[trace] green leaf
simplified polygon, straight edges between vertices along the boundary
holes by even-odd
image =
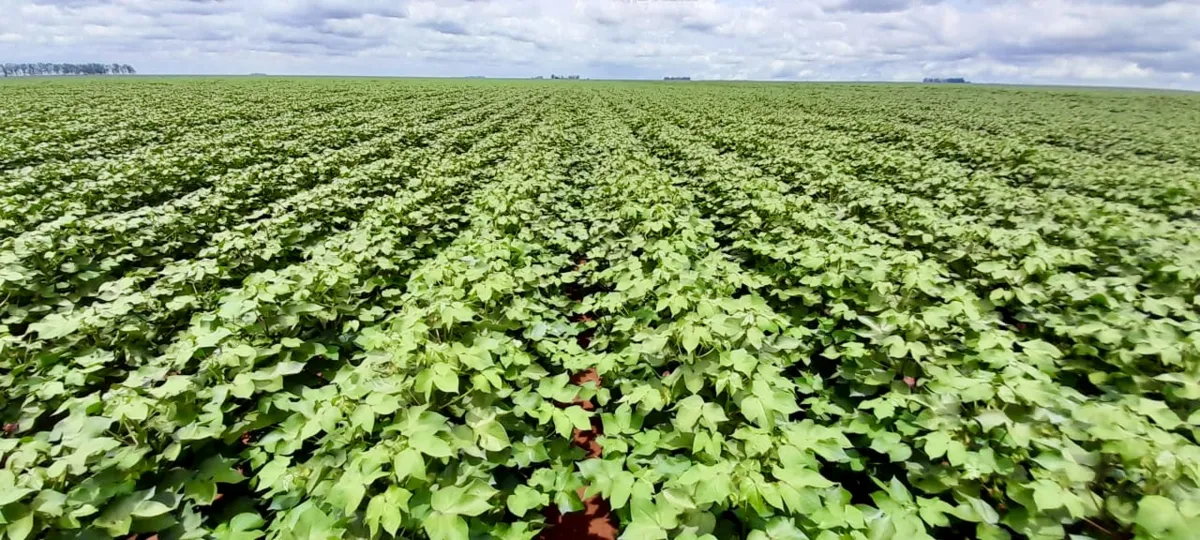
[[[696,350],[699,345],[701,337],[699,329],[693,326],[689,326],[681,330],[681,343],[685,351],[692,353]]]
[[[498,422],[492,421],[475,428],[475,432],[478,438],[479,445],[486,450],[499,452],[509,448],[511,444],[507,433],[503,426]]]
[[[434,510],[443,514],[454,515],[476,516],[485,512],[492,508],[489,501],[497,492],[495,489],[476,480],[468,486],[463,487],[455,486],[444,487],[434,491],[431,500],[431,505]]]
[[[534,509],[541,508],[549,504],[549,496],[525,485],[518,485],[513,494],[506,499],[508,509],[515,515],[522,516],[529,510]]]
[[[953,513],[954,507],[940,499],[936,499],[918,498],[919,514],[923,521],[933,527],[944,527],[950,525],[950,521],[944,514],[949,513]]]
[[[722,361],[723,365],[727,364],[735,370],[748,376],[752,374],[759,361],[750,353],[743,349],[736,349],[728,353],[728,361]]]
[[[353,515],[359,507],[366,493],[366,486],[363,479],[357,472],[347,472],[342,475],[334,485],[328,496],[328,502],[336,508],[340,509],[347,515]]]
[[[591,413],[585,410],[581,407],[568,407],[562,410],[566,416],[570,420],[572,427],[582,431],[587,431],[592,429],[591,420]]]
[[[63,515],[64,511],[64,506],[67,502],[67,495],[53,490],[45,489],[38,493],[38,494],[30,505],[32,511],[45,516],[59,517]]]
[[[151,518],[159,516],[171,511],[171,507],[157,500],[150,499],[138,503],[131,512],[130,515],[140,518]]]
[[[39,321],[28,326],[28,331],[32,333],[36,332],[41,340],[53,340],[61,338],[74,332],[79,328],[80,320],[76,318],[68,318],[58,313],[52,313]]]
[[[1047,511],[1061,508],[1065,503],[1064,499],[1068,494],[1064,492],[1063,488],[1056,483],[1046,480],[1039,480],[1033,486],[1033,498],[1038,511]]]
[[[374,537],[379,527],[394,537],[402,523],[404,514],[408,512],[408,503],[411,497],[411,493],[396,486],[390,486],[385,492],[372,498],[368,504],[364,519]]]
[[[667,540],[669,537],[667,531],[654,522],[636,520],[625,527],[620,537],[621,540]]]
[[[265,523],[258,514],[250,512],[245,512],[234,516],[228,523],[224,523],[218,526],[213,535],[220,540],[255,540],[264,536],[264,533],[259,530]]]
[[[936,459],[945,455],[952,441],[948,433],[940,431],[936,431],[931,433],[925,437],[925,443],[924,450],[931,459]]]
[[[0,507],[20,500],[35,490],[16,487],[16,479],[14,474],[8,469],[0,469]]]
[[[679,430],[690,433],[702,414],[704,403],[703,399],[696,395],[692,395],[679,402],[676,407],[675,420],[675,425]]]
[[[969,521],[991,524],[996,524],[999,520],[999,514],[986,502],[981,498],[959,493],[966,503],[955,508],[954,514],[962,519]]]
[[[422,453],[431,457],[438,458],[448,458],[454,456],[455,452],[451,445],[444,440],[438,437],[436,433],[423,432],[414,435],[409,441],[410,445]]]
[[[419,450],[411,448],[402,451],[393,458],[393,473],[398,481],[402,482],[408,478],[422,478],[426,477],[425,462]]]
[[[823,489],[835,486],[835,484],[822,476],[819,472],[814,470],[801,468],[786,468],[781,471],[776,471],[776,476],[782,480],[799,488],[812,488]]]
[[[745,418],[761,426],[768,426],[770,421],[769,413],[763,403],[758,397],[753,396],[749,396],[742,399],[740,403],[740,411]]]
[[[450,515],[434,512],[423,521],[423,527],[430,540],[469,540],[469,530],[468,525],[464,519],[456,515]]]
[[[992,409],[981,411],[975,418],[985,432],[999,426],[1006,425],[1009,420],[1006,414],[1003,411]]]
[[[261,468],[256,475],[257,482],[257,490],[262,491],[273,487],[278,480],[287,470],[290,464],[290,460],[284,456],[277,456]]]
[[[1159,536],[1174,528],[1181,526],[1183,521],[1174,501],[1164,497],[1155,495],[1149,495],[1142,498],[1138,504],[1135,520],[1136,525],[1151,535]]]
[[[609,503],[613,509],[617,509],[624,508],[628,501],[630,496],[636,479],[633,474],[627,471],[621,471],[612,478],[612,484],[609,499]]]
[[[4,526],[4,530],[10,540],[25,540],[32,532],[34,524],[34,514],[31,512],[26,512],[23,516],[10,522]]]
[[[375,420],[375,414],[369,406],[365,405],[358,405],[350,416],[351,425],[358,427],[368,433],[373,432]]]
[[[449,364],[439,363],[433,365],[430,369],[432,382],[438,389],[445,393],[454,394],[458,394],[458,378],[457,374]]]
[[[473,294],[486,304],[491,299],[493,291],[488,284],[484,282],[476,283],[472,290]]]

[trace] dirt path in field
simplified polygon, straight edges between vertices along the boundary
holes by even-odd
[[[545,513],[549,527],[538,536],[539,540],[564,540],[571,539],[614,540],[619,533],[617,520],[608,502],[598,495],[584,499],[586,487],[577,491],[584,504],[584,510],[563,514],[554,506],[548,506]],[[599,417],[593,417],[591,431],[573,430],[573,443],[585,451],[588,459],[599,458],[602,454],[602,448],[597,439],[602,433],[602,425]],[[595,382],[598,388],[602,381],[594,368],[576,374],[571,377],[572,384],[580,385],[590,382]],[[577,400],[573,406],[579,406],[589,411],[595,410],[595,405],[592,400]]]
[[[538,536],[538,540],[615,540],[619,533],[619,524],[608,502],[598,495],[584,499],[586,488],[580,488],[578,494],[584,504],[583,510],[563,514],[553,505],[546,507],[545,515],[548,527]],[[597,414],[592,419],[592,429],[587,431],[574,429],[572,434],[573,444],[585,451],[587,459],[601,458],[603,449],[597,440],[602,433],[602,422]],[[603,382],[596,369],[590,368],[572,375],[570,382],[576,385],[595,383],[598,389]],[[590,345],[596,328],[588,328],[576,338],[581,348],[587,349]],[[596,410],[596,405],[591,399],[585,400],[577,398],[571,406],[578,406],[589,412]],[[595,320],[595,315],[590,312],[573,317],[574,322],[590,322]],[[567,294],[578,303],[588,294],[582,290]],[[577,269],[587,262],[585,257],[577,260]]]

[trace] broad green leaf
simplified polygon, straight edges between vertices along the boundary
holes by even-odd
[[[749,396],[742,399],[740,406],[741,413],[747,419],[761,426],[766,426],[770,423],[769,413],[760,399],[754,396]]]
[[[422,432],[413,436],[409,441],[411,446],[422,453],[431,457],[438,458],[448,458],[456,454],[451,445],[434,433]]]
[[[426,476],[425,461],[420,452],[416,449],[407,449],[397,454],[393,460],[393,472],[397,480],[402,482],[408,478],[423,478]]]
[[[432,507],[435,511],[449,515],[477,516],[491,509],[490,499],[497,493],[495,489],[477,481],[467,486],[448,486],[433,491],[431,502]]]
[[[389,534],[395,536],[402,523],[404,514],[408,512],[408,502],[411,497],[411,492],[395,486],[390,486],[385,492],[371,498],[366,510],[364,520],[369,527],[373,536],[380,527]]]
[[[1142,498],[1137,505],[1137,511],[1135,519],[1137,526],[1152,535],[1162,535],[1171,529],[1182,525],[1182,520],[1175,503],[1167,498],[1155,495],[1149,495]]]
[[[540,508],[549,504],[549,496],[525,485],[518,485],[513,494],[507,497],[506,501],[509,511],[518,516],[523,516],[528,510]]]
[[[4,506],[10,503],[18,501],[34,491],[32,489],[17,487],[15,475],[10,471],[6,469],[0,469],[0,506]]]
[[[430,540],[468,540],[469,536],[469,530],[466,521],[460,516],[434,512],[423,521],[422,525],[425,532]]]
[[[686,432],[690,432],[701,417],[704,404],[703,399],[696,395],[692,395],[679,402],[676,407],[675,420],[675,426],[680,430]]]

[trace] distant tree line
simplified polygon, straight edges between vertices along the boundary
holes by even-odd
[[[688,76],[667,76],[662,79],[665,81],[689,81],[692,79]]]
[[[17,76],[79,75],[117,75],[136,74],[135,68],[127,64],[86,63],[82,64],[62,63],[40,63],[7,63],[0,65],[0,70],[4,77]]]
[[[943,83],[960,84],[964,84],[968,82],[964,78],[958,77],[952,78],[926,78],[922,81],[925,83]]]

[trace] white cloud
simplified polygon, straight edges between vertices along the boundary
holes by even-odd
[[[763,0],[599,0],[568,2],[560,0],[257,0],[0,0],[0,9],[12,15],[3,27],[3,61],[116,62],[133,64],[145,73],[229,73],[528,76],[551,73],[576,73],[588,77],[656,78],[683,74],[706,78],[849,80],[910,80],[928,76],[964,76],[983,82],[1118,84],[1196,88],[1200,81],[1200,0],[808,0],[774,3]]]

